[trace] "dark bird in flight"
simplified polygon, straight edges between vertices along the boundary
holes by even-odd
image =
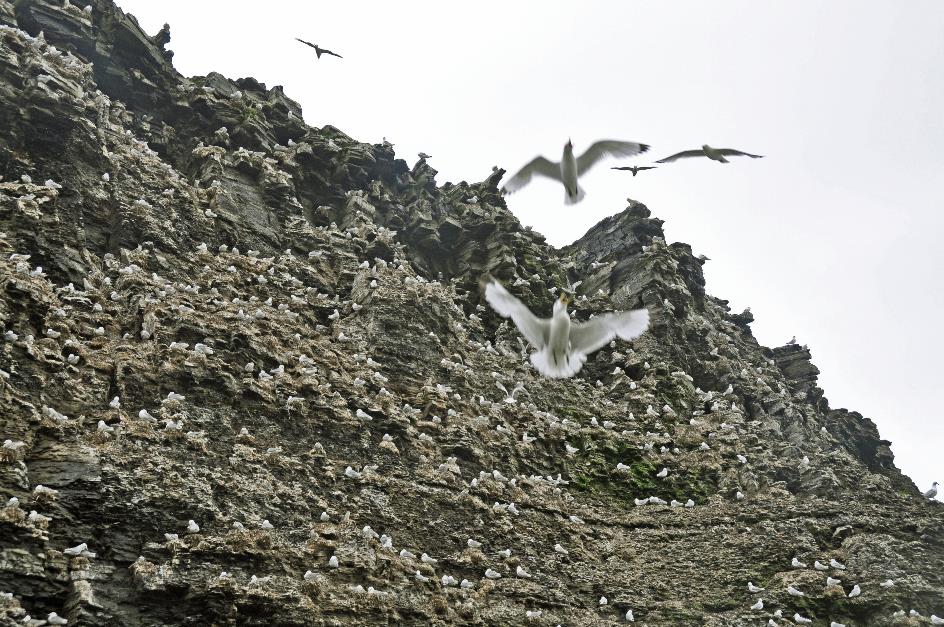
[[[643,170],[656,169],[656,166],[620,166],[618,167],[612,167],[611,169],[627,171],[631,171],[634,178],[638,172]]]
[[[316,52],[317,58],[321,58],[322,54],[326,54],[334,56],[339,58],[343,58],[342,56],[327,49],[322,48],[317,45],[301,39],[296,38],[296,40],[310,47],[314,48]]]
[[[763,156],[748,153],[734,149],[726,148],[713,148],[707,145],[703,145],[701,149],[684,151],[657,161],[655,163],[666,163],[673,162],[681,158],[704,157],[723,163],[729,163],[725,156],[745,156],[753,158],[762,158]]]

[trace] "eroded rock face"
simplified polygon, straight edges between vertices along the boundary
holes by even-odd
[[[0,425],[0,507],[0,543],[0,615],[6,623],[56,612],[74,624],[615,624],[631,609],[644,625],[756,625],[776,611],[851,624],[917,624],[893,615],[898,609],[944,614],[944,522],[940,505],[926,502],[895,467],[889,446],[866,417],[827,406],[808,348],[759,346],[750,332],[751,312],[735,314],[705,291],[702,263],[685,244],[666,244],[660,222],[636,201],[561,251],[518,223],[498,193],[501,169],[479,182],[437,185],[433,168],[396,159],[392,146],[359,143],[334,127],[306,127],[296,102],[254,80],[179,76],[170,63],[169,30],[150,36],[111,3],[0,2]],[[498,277],[538,312],[550,312],[553,290],[578,280],[577,319],[612,309],[647,306],[654,316],[651,331],[632,343],[619,342],[593,355],[577,380],[549,381],[535,376],[518,332],[485,307],[477,283],[485,272]],[[846,570],[811,568],[834,557]],[[634,504],[650,496],[681,505]],[[747,580],[767,588],[760,596],[747,593]],[[842,588],[825,586],[826,573],[842,580]],[[791,569],[794,555],[812,567]],[[764,611],[748,609],[762,595]],[[857,582],[863,595],[845,596]]]

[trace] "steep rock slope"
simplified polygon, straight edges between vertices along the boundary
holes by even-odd
[[[0,0],[0,440],[0,497],[0,556],[0,619],[11,624],[57,612],[74,624],[544,624],[607,625],[625,622],[628,609],[642,625],[757,625],[798,613],[820,624],[926,624],[931,613],[944,614],[944,513],[899,472],[871,420],[828,407],[805,346],[761,347],[750,334],[751,313],[735,314],[705,291],[701,263],[686,244],[666,244],[660,222],[636,201],[561,251],[518,223],[497,192],[500,170],[478,183],[436,186],[435,171],[422,160],[411,169],[389,146],[359,143],[333,127],[306,127],[297,103],[252,79],[179,76],[170,64],[167,29],[151,38],[108,0],[96,0],[88,11],[68,3]],[[649,334],[599,351],[575,380],[549,382],[534,375],[518,332],[485,308],[476,283],[488,271],[538,311],[549,311],[552,289],[581,280],[576,316],[646,305],[654,316]],[[748,580],[767,589],[751,595]]]

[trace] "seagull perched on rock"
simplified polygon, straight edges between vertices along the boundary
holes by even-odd
[[[757,155],[730,148],[713,148],[706,144],[699,149],[683,151],[657,161],[655,163],[670,163],[682,158],[705,157],[723,163],[729,163],[725,156],[745,156],[753,158],[762,158],[762,155]]]
[[[747,586],[749,592],[755,593],[760,592],[765,590],[765,588],[759,587],[755,585],[750,581],[748,581]]]
[[[579,157],[575,157],[572,143],[569,139],[564,147],[561,162],[553,162],[542,156],[536,157],[522,168],[503,185],[502,190],[507,194],[513,193],[528,184],[535,173],[562,182],[565,188],[565,204],[571,205],[580,202],[585,196],[584,190],[578,185],[577,180],[605,156],[627,157],[646,152],[650,146],[641,143],[615,140],[601,140],[594,143]]]
[[[322,54],[326,54],[340,58],[344,58],[342,56],[327,49],[322,48],[315,44],[311,43],[307,41],[296,38],[296,40],[310,47],[314,48],[316,52],[317,58],[321,59],[320,58]]]
[[[610,169],[626,171],[631,171],[634,178],[640,170],[641,171],[652,169],[656,169],[656,166],[621,166],[617,167],[613,167]]]
[[[938,493],[938,487],[939,483],[935,481],[932,483],[932,487],[922,495],[926,498],[931,499],[936,497]]]
[[[584,323],[571,323],[567,312],[568,294],[562,293],[554,305],[552,317],[548,319],[537,318],[524,303],[512,295],[495,279],[486,277],[483,281],[486,300],[499,315],[506,318],[510,317],[528,342],[537,349],[530,357],[532,365],[543,375],[550,378],[566,378],[574,376],[581,368],[588,355],[603,347],[616,337],[626,340],[632,340],[645,332],[649,323],[649,313],[647,309],[610,313],[599,315]]]

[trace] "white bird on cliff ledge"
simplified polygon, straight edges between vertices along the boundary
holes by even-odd
[[[579,157],[574,156],[572,141],[568,140],[564,147],[561,162],[553,162],[542,156],[536,157],[522,168],[501,187],[505,194],[510,194],[522,188],[531,181],[532,175],[537,174],[562,182],[565,188],[565,204],[570,205],[580,202],[586,194],[576,180],[606,156],[627,157],[646,152],[650,146],[641,143],[615,140],[601,140],[594,143]]]
[[[582,367],[588,355],[608,344],[615,336],[629,341],[641,335],[647,329],[649,322],[649,313],[647,309],[610,313],[599,315],[584,323],[571,323],[567,311],[568,295],[564,292],[554,304],[552,317],[548,319],[537,318],[526,305],[512,295],[495,279],[487,277],[483,281],[486,300],[499,315],[506,318],[510,317],[528,342],[537,349],[530,357],[532,365],[543,375],[550,378],[566,378],[574,376]]]
[[[936,481],[932,483],[932,488],[927,491],[923,494],[925,498],[932,499],[936,497],[938,493],[938,485],[940,484]]]

